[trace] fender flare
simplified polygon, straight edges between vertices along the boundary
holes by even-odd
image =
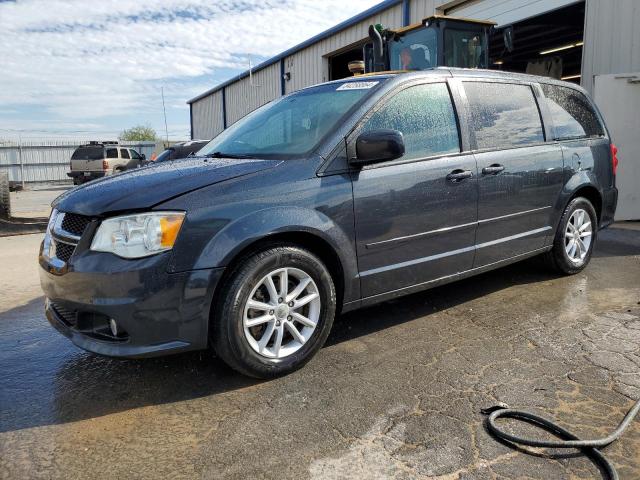
[[[552,222],[553,232],[555,233],[562,214],[569,202],[579,190],[587,187],[593,189],[598,192],[598,193],[602,202],[603,197],[603,192],[591,170],[582,170],[574,173],[565,183],[561,193],[558,197],[555,210],[555,214]],[[601,212],[596,212],[600,215],[601,215]],[[597,209],[597,205],[593,207]]]
[[[210,239],[195,262],[194,269],[226,267],[236,258],[238,254],[253,244],[277,234],[303,232],[314,236],[328,244],[340,261],[343,276],[342,281],[344,288],[344,300],[355,298],[359,293],[358,271],[353,232],[347,233],[325,214],[315,209],[288,206],[290,207],[273,207],[252,212],[227,224]]]

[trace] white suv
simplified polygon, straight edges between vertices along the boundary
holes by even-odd
[[[71,158],[70,165],[71,170],[67,175],[73,179],[74,185],[78,185],[91,180],[115,173],[121,172],[133,168],[138,168],[144,164],[145,156],[130,148],[118,145],[116,142],[90,142],[89,144],[80,146],[75,150]]]

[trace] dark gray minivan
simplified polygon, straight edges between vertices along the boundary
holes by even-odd
[[[249,114],[212,140],[194,157],[127,172],[73,189],[56,199],[39,258],[48,321],[81,348],[108,356],[143,357],[211,347],[232,367],[250,376],[270,377],[292,371],[306,363],[326,341],[335,314],[412,293],[542,254],[553,268],[568,275],[581,271],[589,261],[598,230],[612,223],[616,204],[616,150],[597,109],[582,89],[572,84],[539,77],[489,71],[440,68],[416,73],[363,76],[312,86],[274,101]]]

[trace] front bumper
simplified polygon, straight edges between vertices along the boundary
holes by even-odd
[[[178,273],[167,273],[167,263],[170,252],[137,260],[127,260],[108,253],[76,251],[63,268],[48,261],[40,249],[40,275],[41,285],[47,299],[45,308],[46,316],[51,324],[80,348],[102,355],[132,358],[156,356],[206,348],[208,343],[209,312],[214,291],[223,269],[207,269]],[[118,327],[118,334],[114,336],[109,327],[109,320],[114,318]]]

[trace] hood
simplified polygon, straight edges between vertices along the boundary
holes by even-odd
[[[282,161],[274,160],[244,159],[215,159],[198,157],[165,162],[106,177],[75,188],[63,194],[54,200],[52,206],[62,211],[89,216],[97,216],[110,212],[149,208],[177,196],[223,181],[275,167]]]

